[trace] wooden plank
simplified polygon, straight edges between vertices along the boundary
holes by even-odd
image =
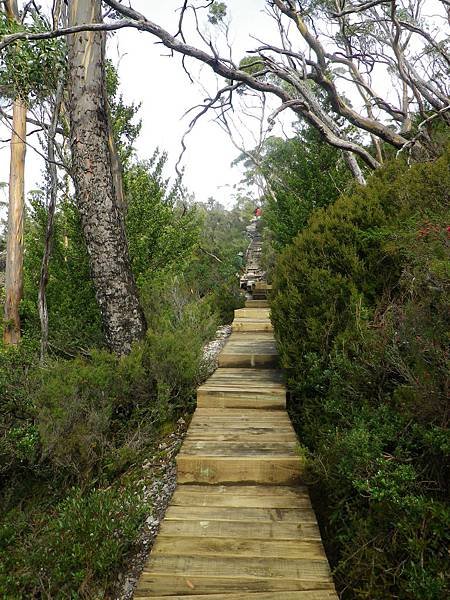
[[[286,407],[286,389],[282,381],[282,376],[280,372],[272,369],[227,369],[223,368],[217,370],[197,391],[197,407],[202,408],[260,408],[268,410],[278,410]]]
[[[302,498],[309,495],[307,486],[287,486],[261,485],[224,485],[208,486],[197,484],[186,484],[177,489],[186,492],[191,493],[215,495],[228,495],[232,497],[240,496],[278,496],[284,498]]]
[[[267,300],[258,300],[250,299],[245,301],[245,307],[248,308],[269,308],[269,304]]]
[[[275,456],[271,455],[264,457],[257,456],[245,458],[239,457],[216,457],[212,456],[208,457],[181,455],[179,454],[176,459],[177,469],[177,483],[208,483],[213,484],[217,483],[240,482],[271,484],[295,484],[301,482],[302,464],[299,458],[290,456]]]
[[[261,424],[254,427],[244,425],[240,427],[237,425],[232,427],[228,425],[222,428],[219,423],[217,426],[212,426],[208,429],[202,425],[191,427],[186,437],[189,439],[206,440],[212,440],[217,438],[217,441],[249,441],[253,440],[258,441],[270,440],[275,441],[281,440],[295,441],[296,439],[292,427],[286,426],[275,427],[267,424]]]
[[[215,494],[208,491],[201,493],[189,492],[183,489],[186,486],[182,485],[177,488],[171,502],[172,505],[186,506],[187,511],[190,506],[229,507],[234,507],[238,508],[242,507],[259,508],[311,508],[311,503],[307,494],[302,496],[290,497],[284,497],[280,495],[261,495],[255,496],[245,495],[241,496],[228,494]]]
[[[275,367],[278,365],[278,356],[276,352],[264,352],[260,350],[253,352],[247,352],[243,351],[238,353],[229,351],[223,351],[219,354],[218,361],[219,366],[224,367],[228,367],[232,366],[239,367],[254,367],[258,368]]]
[[[286,407],[286,393],[282,391],[277,394],[269,394],[262,392],[249,391],[245,392],[219,391],[207,390],[207,391],[197,391],[197,407],[202,408],[214,407],[219,408],[233,408],[237,409],[244,408],[257,408],[275,410],[284,410]]]
[[[255,527],[255,520],[245,521],[223,520],[210,520],[200,517],[196,519],[174,519],[166,518],[161,525],[159,534],[175,537],[232,537],[236,539],[266,539],[289,540],[320,540],[320,531],[315,520],[294,523],[281,521],[259,521]],[[306,518],[312,519],[310,513],[305,512]]]
[[[265,367],[276,367],[278,362],[278,355],[273,334],[265,332],[252,332],[250,333],[232,333],[218,357],[218,361],[219,367]]]
[[[277,422],[283,421],[290,422],[290,418],[286,412],[257,410],[253,409],[244,409],[238,412],[234,410],[230,409],[203,408],[205,409],[197,409],[194,413],[193,420],[198,420],[203,418],[208,421],[215,418],[225,420],[235,421],[244,419],[249,420],[255,420],[260,421],[265,420]]]
[[[302,559],[321,560],[326,561],[327,559],[321,542],[314,541],[258,540],[238,540],[231,538],[201,538],[193,537],[180,539],[159,535],[152,552],[153,556],[158,555],[166,555],[211,556],[216,557],[218,563],[224,557],[259,558]]]
[[[192,428],[187,434],[185,439],[189,440],[206,441],[215,440],[224,444],[242,441],[249,442],[253,440],[260,442],[281,442],[286,441],[297,442],[297,438],[291,430],[287,429],[280,431],[276,428],[272,430],[264,429],[253,432],[246,429],[239,429],[225,432],[221,429],[199,431]]]
[[[283,381],[283,375],[281,370],[273,369],[257,370],[250,368],[217,368],[209,378],[199,389],[213,386],[217,383],[237,384],[244,388],[251,384],[259,383],[262,387],[267,386],[271,388],[281,386],[284,388]]]
[[[246,600],[337,600],[338,598],[334,591],[330,590],[309,590],[305,591],[287,591],[265,592],[247,592],[245,596]],[[194,594],[188,596],[193,600],[243,600],[242,593],[206,594],[197,595],[194,587]],[[155,600],[181,600],[186,599],[186,595],[166,596],[148,596],[144,591],[144,595],[137,594],[137,596],[143,599],[147,598]]]
[[[150,597],[159,595],[178,594],[185,596],[200,594],[234,593],[239,595],[242,600],[246,599],[248,593],[262,591],[269,592],[315,590],[323,590],[334,591],[334,586],[332,582],[325,581],[291,580],[286,578],[278,579],[260,579],[241,577],[205,577],[192,575],[154,574],[143,573],[138,588],[135,593],[135,597]],[[211,571],[214,572],[214,566]]]
[[[167,510],[165,518],[169,520],[176,520],[226,521],[241,521],[257,523],[265,523],[280,522],[293,524],[304,523],[316,523],[316,519],[314,511],[309,508],[300,508],[296,509],[288,508],[249,508],[241,507],[237,508],[223,507],[202,507],[196,506],[187,508],[183,506],[170,505]]]
[[[272,285],[270,284],[266,284],[268,283],[264,281],[260,281],[255,283],[255,290],[261,291],[262,290],[268,291],[272,290]]]
[[[235,318],[249,318],[262,319],[266,320],[270,322],[270,308],[242,308],[234,310],[234,314]]]
[[[261,331],[265,332],[269,332],[273,331],[273,326],[271,322],[267,320],[262,319],[246,318],[235,318],[232,324],[232,332],[257,332]]]
[[[154,574],[165,574],[191,576],[204,576],[213,573],[217,577],[241,577],[262,579],[279,578],[285,578],[293,580],[301,580],[331,582],[331,575],[327,560],[295,559],[284,559],[280,561],[262,557],[257,558],[247,557],[245,561],[238,557],[220,557],[219,561],[215,557],[203,556],[189,556],[181,555],[173,556],[156,554],[151,556],[144,568],[144,573]]]
[[[244,441],[230,442],[225,444],[220,441],[214,440],[204,441],[200,440],[186,439],[184,442],[180,451],[180,456],[187,455],[228,457],[245,458],[243,457],[288,456],[297,457],[298,442],[294,441],[271,442],[249,441]]]

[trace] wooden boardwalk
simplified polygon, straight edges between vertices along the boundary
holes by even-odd
[[[177,460],[177,488],[168,508],[158,536],[135,593],[135,597],[168,600],[187,598],[209,600],[337,600],[334,585],[307,489],[302,483],[302,464],[299,456],[297,439],[285,408],[286,392],[277,363],[277,355],[267,303],[259,299],[248,301],[246,308],[235,311],[233,332],[219,356],[219,368],[198,390],[196,410]]]

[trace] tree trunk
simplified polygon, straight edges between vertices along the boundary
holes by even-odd
[[[89,256],[92,275],[107,340],[110,349],[119,354],[128,353],[132,343],[142,338],[145,332],[145,321],[140,305],[130,263],[122,213],[117,204],[109,145],[108,116],[105,83],[103,32],[82,32],[68,36],[69,59],[69,112],[71,128],[71,141],[73,174],[83,231]],[[101,0],[71,0],[69,10],[69,26],[101,21]]]
[[[13,111],[9,184],[9,197],[5,286],[4,326],[3,335],[4,344],[13,345],[18,344],[20,340],[20,320],[19,309],[23,288],[23,244],[24,200],[24,171],[26,148],[26,124],[27,108],[25,102],[17,98],[13,105]]]
[[[48,131],[47,151],[48,163],[47,167],[49,176],[48,207],[48,213],[44,249],[41,266],[38,296],[38,308],[41,326],[41,361],[43,361],[47,352],[48,344],[48,313],[46,295],[46,291],[49,275],[49,264],[52,251],[53,242],[54,222],[57,201],[58,181],[58,173],[55,161],[55,138],[61,106],[63,94],[64,80],[63,73],[61,73],[57,88],[51,121]]]

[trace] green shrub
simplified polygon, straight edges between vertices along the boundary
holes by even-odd
[[[35,345],[26,339],[18,347],[6,347],[0,346],[0,488],[0,507],[2,498],[8,493],[4,484],[9,478],[20,479],[22,475],[35,466],[39,452],[39,440],[36,428],[34,423],[35,411],[33,400],[33,384],[30,378],[30,374],[33,370],[37,359]]]
[[[40,384],[36,392],[37,422],[42,448],[42,458],[52,464],[55,472],[83,481],[98,473],[105,460],[110,464],[110,456],[116,454],[121,446],[127,443],[127,436],[133,436],[133,426],[143,413],[152,411],[153,390],[142,360],[142,350],[138,345],[129,356],[119,358],[105,351],[94,351],[89,359],[80,358],[70,361],[55,361],[39,372]]]
[[[290,409],[303,442],[308,448],[310,473],[317,508],[321,516],[338,583],[345,598],[437,600],[446,596],[448,564],[448,471],[446,456],[450,447],[446,390],[448,375],[446,369],[449,323],[446,305],[448,290],[448,238],[446,216],[449,186],[448,153],[434,163],[407,165],[394,160],[369,179],[367,187],[337,200],[332,206],[312,214],[308,225],[280,255],[275,268],[272,315],[283,362],[293,394]]]
[[[104,597],[133,543],[149,509],[137,484],[124,488],[117,487],[104,490],[87,491],[74,488],[66,498],[49,511],[43,513],[36,509],[26,513],[19,509],[11,511],[0,524],[0,587],[2,598],[44,597],[49,598],[78,598],[91,599]]]

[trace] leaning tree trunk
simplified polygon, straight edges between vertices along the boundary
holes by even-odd
[[[5,295],[3,341],[8,345],[18,344],[20,340],[20,318],[19,309],[23,288],[23,244],[24,222],[24,171],[26,148],[26,124],[27,108],[25,102],[18,98],[13,102],[13,111],[10,166],[7,244],[5,283]]]
[[[103,32],[82,32],[68,36],[69,86],[69,111],[71,130],[72,167],[78,206],[90,261],[91,272],[108,344],[111,350],[119,354],[128,352],[133,342],[142,338],[145,332],[145,322],[139,301],[130,263],[122,213],[117,204],[108,139],[109,135],[105,81]],[[69,26],[101,21],[101,0],[71,0],[69,10]]]

